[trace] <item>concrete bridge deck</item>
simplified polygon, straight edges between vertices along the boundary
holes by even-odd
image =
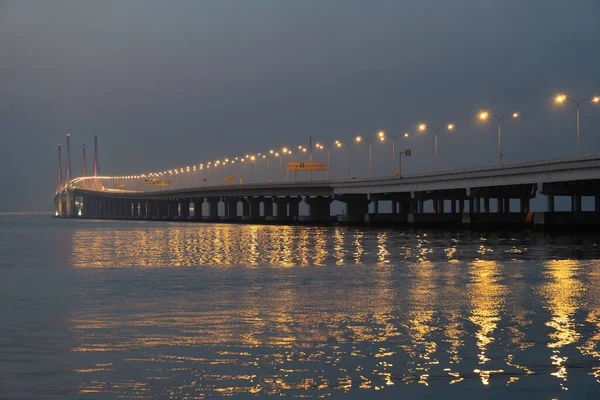
[[[533,224],[563,223],[584,224],[600,224],[600,154],[578,157],[429,173],[355,180],[237,184],[144,192],[125,192],[74,188],[66,190],[57,197],[57,212],[67,217],[96,218],[114,218],[227,221],[276,221],[280,222],[303,221],[327,223],[331,221],[363,223],[420,224],[442,224],[469,225],[481,223]],[[547,201],[546,213],[533,215],[530,211],[530,199],[543,194]],[[571,200],[571,213],[555,213],[554,196],[569,196]],[[595,196],[595,211],[582,213],[581,196]],[[330,205],[335,200],[345,203],[345,212],[332,220]],[[379,213],[379,204],[383,201],[391,201],[393,213]],[[308,215],[300,215],[299,204],[303,200],[308,206]],[[511,210],[511,199],[519,199],[519,210]],[[495,202],[497,212],[491,213],[490,199]]]

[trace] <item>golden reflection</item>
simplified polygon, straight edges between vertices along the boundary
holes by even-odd
[[[546,325],[553,329],[548,346],[553,354],[543,354],[545,366],[552,365],[552,376],[566,382],[569,361],[560,348],[578,343],[581,353],[599,359],[597,343],[600,339],[600,292],[587,291],[586,323],[594,329],[586,337],[576,331],[575,315],[583,297],[579,263],[568,261],[547,262],[542,272],[525,262],[520,264],[484,260],[464,261],[460,240],[429,234],[397,234],[390,231],[282,226],[166,224],[132,223],[129,229],[98,225],[93,229],[82,229],[72,241],[71,263],[77,268],[107,268],[80,273],[94,277],[94,283],[72,288],[83,301],[73,312],[69,328],[75,338],[71,351],[94,362],[72,369],[83,379],[78,391],[114,397],[151,398],[156,387],[168,387],[170,398],[207,398],[251,395],[314,398],[357,391],[367,397],[375,390],[391,390],[411,383],[424,386],[489,384],[503,376],[507,385],[521,386],[530,374],[544,372],[535,359],[524,364],[519,351],[537,344],[529,329],[540,316],[532,315],[537,298],[526,291],[540,294],[552,317]],[[600,287],[600,262],[586,272],[592,287]],[[145,370],[147,378],[119,378],[134,370]],[[600,368],[590,367],[590,379],[600,380]],[[120,289],[115,282],[120,274],[130,280]],[[190,267],[142,271],[134,267]],[[477,254],[479,244],[468,249],[474,256],[483,258],[489,251]],[[535,279],[541,279],[540,292],[530,288]],[[123,271],[111,267],[130,267]]]
[[[479,350],[478,354],[479,364],[486,364],[490,359],[487,355],[487,351],[489,346],[496,341],[495,335],[500,319],[500,312],[503,310],[506,293],[506,287],[501,283],[501,267],[497,262],[491,261],[477,261],[470,264],[470,282],[468,291],[471,304],[471,315],[469,319],[476,327],[475,335],[476,339],[476,344]],[[473,371],[479,374],[481,381],[484,385],[488,384],[490,375],[499,371],[487,370],[478,368]]]
[[[566,385],[567,379],[567,369],[565,365],[569,357],[561,356],[561,348],[576,342],[582,337],[577,330],[577,325],[575,321],[575,314],[579,308],[579,302],[584,290],[583,285],[578,276],[580,269],[580,262],[573,260],[554,260],[545,262],[544,267],[545,284],[541,288],[541,292],[551,316],[546,325],[555,331],[549,334],[550,340],[547,345],[553,352],[550,358],[551,364],[555,366],[556,371],[552,375],[560,379],[560,385],[564,390],[568,390]]]

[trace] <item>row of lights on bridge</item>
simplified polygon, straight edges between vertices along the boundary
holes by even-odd
[[[293,151],[287,147],[282,147],[280,151],[270,149],[267,154],[258,153],[255,155],[247,154],[243,157],[226,158],[196,165],[145,174],[109,177],[115,179],[137,179],[151,177],[161,177],[167,175],[175,175],[203,170],[231,164],[249,162],[255,162],[259,159],[267,159],[267,157],[282,157],[285,155],[294,155]],[[500,151],[500,123],[505,118],[510,118],[517,119],[521,115],[517,112],[510,114],[498,115],[494,115],[487,111],[482,111],[477,115],[481,121],[486,121],[491,117],[497,121],[498,127],[498,163],[502,164],[502,155]],[[555,103],[561,104],[570,101],[577,105],[577,115],[579,120],[579,107],[581,103],[587,102],[600,103],[600,96],[578,100],[570,98],[563,94],[560,94],[555,97]],[[435,128],[429,126],[426,124],[422,123],[418,125],[418,131],[423,132],[430,130],[436,134],[436,171],[437,169],[437,135],[440,130],[454,131],[455,125],[451,123]],[[329,150],[333,148],[340,148],[344,146],[340,140],[335,140],[330,147],[321,143],[316,143],[315,148],[321,150]],[[384,131],[379,131],[376,137],[378,141],[385,142],[386,135]],[[356,136],[353,140],[357,143],[368,141],[361,136]],[[297,151],[301,153],[305,153],[309,150],[300,144]],[[397,137],[409,138],[409,133],[393,136],[394,142]],[[577,124],[578,142],[578,148],[577,155],[580,156],[579,147],[579,123]]]

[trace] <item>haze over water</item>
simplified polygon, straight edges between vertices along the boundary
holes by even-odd
[[[385,230],[345,227],[305,227],[139,222],[100,222],[53,220],[46,216],[0,217],[0,398],[83,399],[139,398],[144,399],[289,397],[294,398],[432,398],[591,399],[600,397],[600,253],[597,236],[553,236],[540,233],[491,233]]]

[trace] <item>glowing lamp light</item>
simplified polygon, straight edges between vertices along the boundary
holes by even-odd
[[[519,113],[518,112],[514,112],[512,115],[513,118],[517,118],[519,117]]]
[[[447,129],[450,130],[454,130],[454,124],[448,124]]]
[[[595,103],[599,103],[600,101],[600,96],[597,96],[595,97],[591,100]]]
[[[420,124],[418,128],[421,131],[425,131],[427,127],[426,124]]]
[[[562,103],[567,99],[566,95],[562,94],[560,94],[556,96],[555,101],[558,103]]]
[[[359,143],[362,141],[362,137],[361,136],[357,136],[355,139],[356,142]]]

